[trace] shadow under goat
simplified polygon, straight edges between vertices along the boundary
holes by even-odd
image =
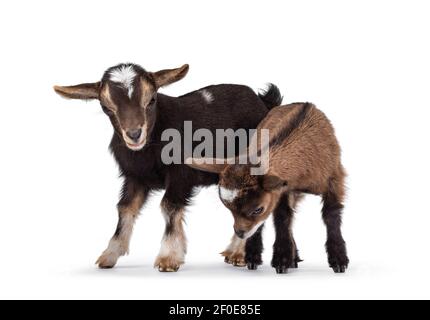
[[[323,113],[310,103],[297,103],[273,108],[257,128],[258,134],[263,129],[269,129],[269,163],[268,172],[263,175],[252,175],[253,164],[239,164],[238,157],[230,164],[220,159],[187,159],[191,167],[201,170],[220,174],[219,192],[222,202],[233,213],[236,241],[246,246],[246,262],[249,269],[256,269],[261,262],[262,244],[261,233],[263,224],[273,211],[276,236],[273,251],[272,265],[278,273],[286,273],[289,267],[296,267],[300,260],[292,233],[292,223],[295,205],[304,193],[321,195],[323,203],[322,214],[327,230],[326,248],[330,267],[337,273],[344,273],[349,263],[346,250],[346,245],[341,232],[341,219],[345,189],[344,182],[346,174],[341,163],[341,151],[331,123]],[[262,151],[260,145],[258,151]]]
[[[122,64],[109,68],[104,74],[101,81],[70,86],[54,86],[55,91],[63,97],[74,99],[95,99],[99,100],[103,110],[111,121],[114,131],[110,146],[123,178],[123,185],[118,208],[119,217],[116,230],[107,247],[97,261],[99,268],[111,268],[116,264],[119,257],[127,253],[134,223],[140,211],[152,191],[166,189],[161,204],[161,208],[166,221],[166,226],[159,254],[154,265],[161,271],[176,271],[184,261],[186,250],[186,241],[183,225],[185,209],[193,195],[193,188],[201,186],[207,186],[218,183],[218,175],[195,170],[183,164],[163,164],[161,157],[162,148],[169,142],[162,140],[162,133],[167,129],[176,129],[184,138],[184,121],[192,121],[193,131],[203,128],[213,132],[217,129],[255,129],[271,108],[281,104],[282,99],[277,87],[271,84],[265,93],[258,95],[248,87],[240,85],[224,84],[206,87],[179,97],[171,97],[157,92],[159,88],[181,80],[188,72],[188,64],[179,68],[150,72],[135,64]],[[182,158],[184,152],[181,148]]]

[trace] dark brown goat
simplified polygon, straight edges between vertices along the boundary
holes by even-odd
[[[322,195],[323,203],[322,215],[327,228],[327,240],[326,247],[330,266],[336,273],[345,271],[349,262],[346,252],[346,247],[341,232],[341,218],[345,189],[344,185],[345,173],[341,163],[341,151],[330,122],[322,112],[310,103],[297,103],[273,108],[259,125],[257,130],[268,129],[270,138],[269,151],[270,161],[268,173],[264,175],[251,175],[251,164],[216,164],[210,159],[193,159],[192,167],[211,172],[220,173],[220,197],[225,206],[230,209],[234,217],[234,229],[238,238],[243,239],[261,238],[261,226],[273,211],[276,233],[272,265],[278,273],[285,273],[289,267],[295,266],[299,260],[291,229],[294,207],[298,196],[304,193]],[[247,264],[250,269],[254,269],[261,261],[261,251],[252,256],[247,252]]]
[[[134,64],[122,64],[106,70],[100,82],[64,87],[56,86],[54,91],[65,97],[75,99],[98,99],[113,125],[114,133],[110,146],[124,179],[121,198],[118,204],[119,219],[116,231],[107,248],[97,261],[100,268],[111,268],[116,264],[119,257],[127,253],[134,222],[151,191],[165,189],[161,205],[166,222],[166,226],[161,248],[154,265],[161,271],[176,271],[184,261],[186,249],[186,241],[182,223],[185,209],[193,195],[193,187],[206,186],[218,183],[218,175],[194,170],[183,164],[166,165],[161,160],[161,151],[166,144],[161,137],[165,129],[176,129],[183,134],[185,121],[192,121],[193,130],[204,128],[213,132],[217,129],[254,129],[272,107],[280,104],[282,99],[276,86],[271,85],[265,93],[258,96],[247,86],[225,84],[206,87],[179,97],[171,97],[156,92],[161,87],[182,79],[188,73],[188,64],[176,69],[149,72]]]

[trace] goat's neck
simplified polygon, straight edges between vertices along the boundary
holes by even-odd
[[[157,109],[156,114],[155,125],[153,131],[153,137],[160,137],[162,132],[167,129],[172,128],[177,128],[178,124],[178,117],[179,119],[178,113],[180,109],[178,105],[178,98],[169,96],[162,94],[158,93],[157,98]]]

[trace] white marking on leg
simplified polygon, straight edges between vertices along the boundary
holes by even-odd
[[[164,204],[162,204],[162,209],[163,215],[167,223],[171,224],[171,233],[164,235],[162,240],[160,249],[159,254],[156,260],[156,264],[163,260],[163,259],[167,259],[171,264],[172,269],[176,269],[180,265],[184,263],[186,251],[186,239],[182,224],[183,220],[184,210],[181,210],[173,213],[174,215],[172,216],[172,212],[169,212],[166,208]]]
[[[136,218],[131,214],[126,214],[121,217],[121,227],[119,235],[112,237],[109,243],[108,247],[102,254],[96,263],[98,263],[100,267],[113,267],[116,263],[119,257],[128,254],[130,240],[134,224]]]
[[[110,80],[114,82],[119,83],[126,89],[128,93],[128,97],[131,98],[134,90],[133,85],[134,80],[137,75],[132,65],[128,65],[124,66],[121,66],[115,69],[110,72]]]
[[[214,97],[213,94],[206,89],[204,89],[200,91],[201,94],[203,98],[206,102],[207,103],[209,104],[213,102],[214,101]]]
[[[245,239],[242,239],[234,235],[231,240],[231,242],[227,248],[226,247],[226,251],[235,252],[241,251],[244,249],[244,245],[246,241]]]
[[[120,256],[128,254],[129,249],[129,245],[132,233],[135,220],[134,216],[130,214],[126,214],[121,217],[121,221],[120,232],[118,236],[112,238],[106,251],[112,254]]]
[[[239,191],[235,189],[235,190],[228,189],[223,187],[220,187],[220,195],[221,199],[227,202],[232,202],[238,195]]]
[[[176,234],[171,234],[173,235],[164,236],[162,241],[160,250],[159,257],[167,257],[180,263],[184,262],[186,250],[185,238],[181,236]]]

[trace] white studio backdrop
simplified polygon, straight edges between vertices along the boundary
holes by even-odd
[[[404,298],[430,298],[429,252],[427,246],[430,240],[430,212],[428,208],[429,148],[430,82],[429,1],[151,1],[92,2],[77,0],[72,3],[53,1],[15,1],[0,3],[1,74],[0,164],[0,298],[88,298],[197,299]],[[294,231],[301,255],[305,261],[287,275],[276,275],[270,264],[273,227],[268,222],[265,232],[264,267],[255,272],[226,265],[218,254],[228,243],[233,231],[231,215],[219,201],[215,187],[202,190],[187,213],[188,256],[185,266],[176,274],[162,274],[152,268],[164,229],[164,222],[159,207],[161,192],[151,199],[137,222],[129,256],[122,258],[114,270],[99,270],[93,264],[106,245],[115,228],[117,218],[116,205],[120,184],[116,166],[107,149],[112,133],[111,126],[97,102],[67,101],[56,95],[51,86],[97,81],[108,66],[127,61],[138,63],[150,71],[190,64],[190,71],[185,79],[161,91],[177,96],[213,83],[246,83],[256,90],[268,82],[276,83],[284,95],[284,102],[309,101],[315,103],[332,120],[343,150],[343,162],[349,173],[343,232],[347,242],[351,264],[346,275],[336,275],[328,267],[324,249],[325,229],[321,219],[319,198],[309,196],[298,210]]]

